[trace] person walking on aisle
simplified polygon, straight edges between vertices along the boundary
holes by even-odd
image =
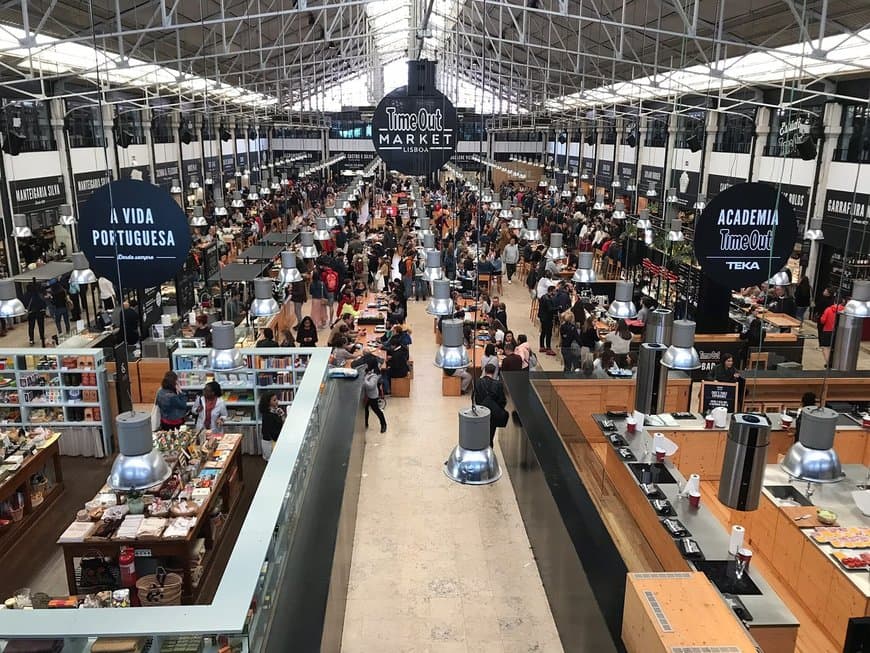
[[[540,324],[539,352],[549,355],[555,356],[555,352],[551,348],[553,325],[556,311],[555,304],[555,295],[556,287],[553,285],[548,288],[546,294],[539,299],[538,310],[538,316]]]
[[[516,271],[519,260],[519,250],[516,237],[511,237],[509,243],[504,248],[502,254],[502,262],[505,264],[508,284],[512,284],[512,278]]]
[[[384,414],[379,405],[379,391],[378,386],[380,379],[380,375],[377,363],[369,363],[366,369],[364,380],[364,385],[366,393],[365,416],[365,425],[367,429],[369,425],[369,415],[370,409],[378,417],[380,424],[380,432],[383,433],[387,431],[387,424]]]
[[[474,391],[474,403],[484,406],[490,410],[490,448],[494,443],[494,437],[496,428],[507,426],[508,414],[505,409],[507,402],[502,381],[495,378],[496,368],[491,362],[483,366],[483,376],[475,382]]]
[[[24,298],[24,304],[27,310],[28,322],[29,344],[34,345],[34,326],[38,327],[42,348],[46,347],[44,330],[45,328],[45,313],[47,305],[44,295],[35,278],[32,281],[28,286],[26,294]]]

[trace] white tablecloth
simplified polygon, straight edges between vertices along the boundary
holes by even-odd
[[[56,427],[62,435],[59,441],[59,450],[61,455],[73,456],[96,457],[103,458],[105,455],[100,427]]]

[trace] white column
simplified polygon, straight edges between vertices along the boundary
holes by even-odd
[[[841,131],[842,105],[837,103],[829,103],[825,105],[824,118],[824,142],[813,206],[813,210],[807,212],[807,221],[814,216],[823,216],[825,211],[825,202],[830,170]],[[814,292],[818,291],[816,287],[818,268],[818,261],[820,245],[820,241],[811,241],[806,273],[812,284]]]

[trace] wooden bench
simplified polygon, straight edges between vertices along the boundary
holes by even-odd
[[[411,388],[411,375],[404,377],[391,379],[390,383],[391,385],[391,397],[409,397]]]
[[[445,373],[442,377],[442,396],[461,396],[461,378],[455,375],[451,376]]]

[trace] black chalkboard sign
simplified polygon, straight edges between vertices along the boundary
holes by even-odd
[[[160,321],[162,313],[162,296],[160,293],[160,287],[153,287],[139,290],[139,303],[141,320],[144,327],[144,333],[149,333],[152,325]]]
[[[213,243],[206,248],[202,254],[203,268],[203,278],[207,280],[217,276],[219,265],[219,258],[217,245]]]
[[[706,415],[713,409],[719,407],[725,407],[730,414],[737,412],[738,398],[738,383],[717,382],[703,381],[701,384],[701,409],[703,414]]]
[[[176,286],[176,302],[178,315],[182,317],[195,306],[194,284],[196,277],[193,275],[182,274],[177,275],[175,282]]]

